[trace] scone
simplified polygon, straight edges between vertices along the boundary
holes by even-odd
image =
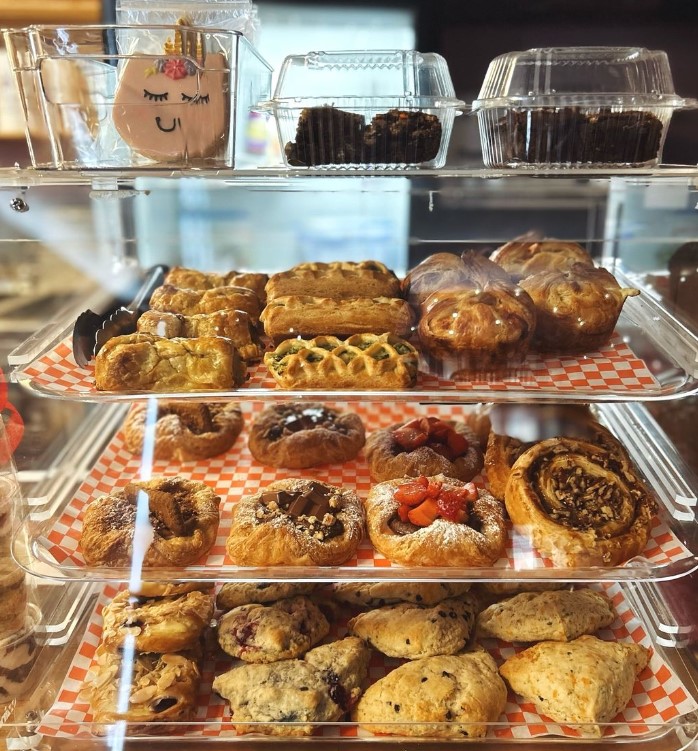
[[[161,653],[182,651],[196,648],[213,615],[213,596],[194,590],[182,595],[153,599],[144,599],[136,597],[126,590],[117,594],[103,610],[102,644],[111,651],[130,646],[139,652]]]
[[[494,659],[484,651],[455,655],[442,655],[406,662],[369,687],[354,710],[352,718],[364,728],[374,733],[437,738],[478,738],[487,735],[487,723],[496,722],[506,706],[507,689],[499,675]]]
[[[266,603],[273,602],[298,595],[308,595],[315,591],[319,585],[314,583],[290,582],[229,582],[222,585],[216,598],[216,605],[219,610],[227,611],[242,605],[253,603]]]
[[[365,452],[372,480],[379,482],[396,478],[441,475],[458,479],[466,482],[472,480],[483,467],[483,454],[474,432],[463,422],[439,419],[435,417],[421,417],[371,433],[367,439]]]
[[[590,634],[613,623],[616,617],[612,603],[601,593],[588,589],[570,591],[525,592],[490,606],[480,613],[477,620],[477,637],[492,637],[511,642],[570,641],[584,634]]]
[[[268,604],[248,604],[239,606],[228,612],[220,618],[217,633],[218,643],[227,654],[250,663],[268,663],[300,657],[329,633],[329,624],[319,608],[307,597],[296,596]]]
[[[363,639],[371,646],[389,657],[416,659],[438,655],[451,655],[460,652],[468,642],[475,619],[476,605],[474,598],[467,599],[467,595],[460,599],[446,599],[432,606],[404,603],[388,605],[359,614],[350,620],[347,627],[350,633]]]
[[[251,426],[248,445],[251,453],[257,460],[266,466],[294,468],[304,468],[327,464],[340,463],[354,458],[364,445],[365,437],[363,424],[359,416],[351,412],[344,412],[317,402],[288,402],[269,406],[258,415]]]
[[[84,512],[82,531],[79,545],[87,565],[118,566],[129,566],[134,562],[153,567],[185,566],[195,562],[209,551],[216,539],[219,521],[219,498],[214,491],[202,482],[175,476],[128,483],[125,487],[91,502]],[[138,508],[148,503],[148,525],[136,528]]]
[[[470,589],[470,583],[450,582],[338,582],[332,586],[332,596],[336,601],[363,608],[381,607],[385,605],[401,602],[409,602],[424,605],[432,605],[448,598],[460,597]]]
[[[312,480],[292,479],[274,482],[258,493],[241,499],[233,508],[232,524],[226,547],[231,561],[239,566],[310,565],[330,566],[344,563],[354,555],[364,533],[364,511],[360,499],[353,491]]]
[[[642,645],[602,641],[593,636],[586,635],[567,643],[546,641],[535,645],[507,659],[500,669],[501,674],[515,692],[534,705],[539,712],[558,722],[578,728],[581,734],[588,737],[599,737],[604,733],[599,724],[608,723],[626,706],[632,696],[635,680],[648,663],[649,651]]]
[[[195,582],[136,581],[129,581],[129,590],[131,594],[140,599],[150,599],[162,597],[169,597],[181,595],[194,591],[198,591],[208,594],[213,594],[215,583]]]
[[[348,637],[339,641],[317,647],[307,653],[303,660],[287,660],[266,664],[248,664],[235,668],[213,679],[213,689],[230,703],[231,714],[237,733],[263,733],[268,735],[303,736],[313,734],[313,723],[337,721],[352,708],[361,693],[368,671],[370,651],[361,639]],[[271,723],[250,725],[250,722]]]
[[[243,417],[239,404],[232,402],[203,403],[199,402],[158,400],[155,406],[149,402],[135,402],[130,409],[123,428],[126,449],[137,456],[142,456],[145,445],[152,446],[153,458],[179,462],[200,460],[224,453],[232,446],[243,428]]]

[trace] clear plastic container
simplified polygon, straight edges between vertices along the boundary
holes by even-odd
[[[254,104],[270,93],[271,69],[240,32],[174,26],[36,26],[5,32],[5,40],[23,104],[29,146],[33,167],[66,169],[151,167],[161,164],[170,167],[239,167],[245,160],[243,135]]]
[[[696,106],[695,100],[682,99],[675,92],[666,52],[635,47],[562,47],[558,48],[537,48],[500,55],[491,62],[478,97],[473,103],[473,112],[477,111],[484,162],[487,167],[517,166],[649,166],[659,164],[670,118],[675,110]]]
[[[444,165],[454,119],[463,103],[456,98],[446,61],[439,54],[397,50],[356,52],[311,52],[305,55],[288,55],[283,64],[273,99],[260,107],[275,114],[284,161],[290,167],[375,168],[440,167]]]

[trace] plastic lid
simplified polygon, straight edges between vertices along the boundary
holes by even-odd
[[[490,63],[480,92],[473,104],[473,109],[516,104],[520,106],[563,105],[614,105],[683,107],[696,105],[696,100],[687,100],[676,95],[667,54],[659,50],[650,50],[639,47],[559,47],[555,48],[536,48],[525,51],[510,52],[499,56]]]

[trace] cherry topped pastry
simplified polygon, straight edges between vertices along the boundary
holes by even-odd
[[[465,423],[431,417],[421,417],[374,432],[367,439],[365,449],[372,479],[378,482],[395,478],[442,474],[465,481],[472,480],[483,467],[483,453],[474,431]]]

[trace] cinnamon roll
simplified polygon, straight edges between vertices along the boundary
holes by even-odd
[[[552,438],[537,443],[522,453],[514,464],[505,490],[505,504],[513,524],[530,538],[534,547],[559,567],[608,566],[617,565],[642,552],[648,540],[655,503],[624,452],[616,453],[582,440],[567,438]]]
[[[586,250],[580,245],[576,243],[563,241],[551,238],[532,241],[526,236],[522,236],[496,249],[489,258],[500,266],[516,281],[540,272],[549,270],[564,271],[570,269],[573,264],[578,263],[593,268],[593,260]]]

